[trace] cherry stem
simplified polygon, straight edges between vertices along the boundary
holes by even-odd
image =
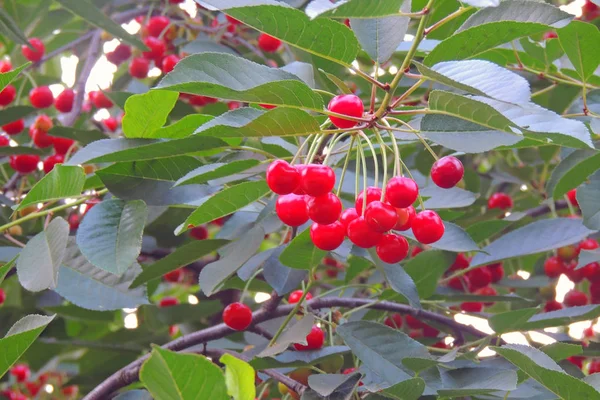
[[[416,90],[426,81],[424,78],[421,78],[412,86],[408,89],[399,97],[391,104],[390,108],[392,109],[396,108],[399,104],[407,98]]]
[[[425,139],[423,138],[419,132],[415,130],[413,133],[418,137],[421,142],[433,157],[436,161],[439,159],[435,152],[432,149]]]
[[[359,131],[359,135],[366,141],[371,151],[373,159],[374,164],[375,182],[375,187],[378,187],[379,177],[379,169],[377,156],[375,150],[371,141],[368,137],[363,131]],[[366,175],[366,166],[364,171],[365,177]],[[362,146],[361,149],[362,151]],[[364,158],[364,153],[363,156]]]
[[[351,135],[351,132],[346,132],[344,133],[338,134],[335,138],[328,146],[328,151],[326,156],[323,162],[324,165],[326,165],[329,158],[332,153],[335,146],[341,140],[345,138],[350,135]]]
[[[360,165],[360,148],[362,147],[362,143],[360,141],[360,135],[359,137],[359,141],[358,145],[356,149],[355,166],[355,198],[357,199],[359,195],[359,187]]]
[[[295,305],[291,312],[287,316],[273,337],[269,342],[268,347],[272,347],[276,342],[283,332],[291,320],[298,312],[301,306],[309,292],[310,288],[311,288],[313,283],[312,278],[314,272],[312,269],[309,273],[309,281],[301,297]]]
[[[290,163],[292,165],[295,163],[300,156],[307,143],[314,137],[314,134],[312,134],[307,137],[298,148],[297,152],[296,153],[292,159]]]
[[[452,20],[469,11],[475,8],[471,6],[467,6],[469,7],[461,7],[457,10],[451,14],[450,14],[424,30],[424,35],[428,35],[429,34],[433,31],[437,29],[441,26]]]
[[[243,290],[240,296],[240,298],[239,302],[242,303],[248,291],[248,289],[251,283],[263,270],[264,269],[260,268],[247,280]]]
[[[400,155],[396,139],[394,135],[392,130],[388,129],[385,131],[387,131],[391,141],[395,156],[394,165],[394,169],[400,177],[401,173]],[[382,121],[389,129],[390,125],[389,123],[386,119],[382,119]]]
[[[341,191],[342,187],[345,176],[349,162],[353,145],[357,137],[353,135],[348,149],[346,155],[340,178],[340,180],[336,194],[339,198]]]
[[[366,160],[364,152],[362,146],[358,146],[360,153],[362,166],[363,172],[362,170],[363,180],[363,199],[362,216],[364,217],[367,204],[367,175]],[[368,140],[364,134],[360,137]]]
[[[385,147],[386,147],[384,142],[378,129],[374,127],[374,131],[379,144],[383,162],[383,175],[382,188],[382,192],[380,200],[383,202],[385,198],[386,188],[388,178],[388,174],[387,167],[388,167],[387,160],[387,153]]]
[[[370,114],[374,113],[376,94],[376,88],[377,88],[375,84],[372,85],[372,86],[370,102]],[[375,63],[374,68],[374,78],[377,79],[378,75],[379,63]]]
[[[576,215],[576,212],[567,195],[565,193],[564,197],[567,204],[567,206],[571,215]],[[551,206],[551,211],[552,209],[554,213],[556,212],[556,208],[555,206]]]
[[[380,88],[386,91],[389,90],[389,85],[384,83],[380,82],[364,72],[359,69],[352,66],[349,68],[357,74],[357,75],[361,77]]]

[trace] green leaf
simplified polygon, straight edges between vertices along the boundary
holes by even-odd
[[[369,55],[374,60],[380,64],[384,63],[390,59],[396,50],[399,44],[403,41],[410,22],[410,17],[393,16],[383,18],[367,19],[353,19],[350,21],[352,30],[358,39],[362,47]],[[402,12],[410,12],[410,1],[404,1]]]
[[[439,280],[444,273],[453,263],[456,257],[453,253],[435,250],[420,253],[415,257],[411,259],[403,265],[404,270],[411,277],[415,284],[420,298],[427,299],[435,293]]]
[[[579,242],[594,232],[584,227],[581,220],[566,218],[557,218],[544,220],[536,221],[506,234],[501,237],[482,249],[483,253],[478,253],[471,261],[471,266],[485,265],[505,259],[540,253],[552,250],[561,247]]]
[[[416,377],[398,383],[383,390],[382,395],[388,398],[396,400],[418,400],[422,395],[424,391],[425,387],[425,381],[421,378]]]
[[[117,163],[96,172],[104,182],[110,181],[114,184],[118,179],[118,177],[131,177],[142,178],[152,180],[173,182],[181,178],[191,170],[198,168],[202,163],[196,158],[189,156],[175,156],[177,157],[163,158],[154,160]]]
[[[15,210],[20,210],[32,204],[40,203],[80,195],[83,189],[86,177],[83,168],[76,166],[72,166],[56,165],[51,172],[47,174],[33,186]]]
[[[191,114],[184,117],[171,125],[165,126],[156,130],[153,135],[154,138],[173,139],[179,139],[187,137],[194,133],[197,128],[213,119],[214,116],[198,114]]]
[[[330,9],[318,15],[319,17],[340,18],[338,19],[353,18],[373,18],[384,17],[392,15],[397,15],[402,5],[406,5],[407,1],[401,0],[391,0],[379,2],[375,2],[368,0],[351,0],[334,6]],[[410,5],[407,11],[404,9],[400,11],[404,12],[410,12]],[[355,29],[354,25],[351,25],[353,30]]]
[[[16,262],[17,258],[17,256],[16,256],[12,258],[12,259],[0,266],[0,283],[1,285],[3,281],[10,270],[12,269]]]
[[[56,136],[75,140],[84,145],[86,145],[90,143],[98,140],[107,139],[107,135],[98,130],[85,130],[68,127],[60,126],[54,126],[48,133],[52,136]]]
[[[528,376],[541,384],[561,399],[600,399],[600,393],[591,386],[581,380],[567,374],[548,356],[539,350],[529,346],[515,344],[499,347],[490,347],[510,362],[515,365]]]
[[[310,332],[315,323],[315,317],[311,314],[306,314],[299,320],[295,320],[288,325],[276,342],[271,346],[268,345],[256,356],[261,357],[271,357],[283,352],[292,344],[297,343],[305,345],[307,344],[306,337]]]
[[[182,354],[163,349],[155,345],[149,358],[145,361],[140,370],[140,380],[150,392],[154,398],[161,399],[185,400],[194,399],[229,400],[225,379],[221,369],[203,356],[194,354]]]
[[[564,26],[574,17],[549,4],[543,3],[515,0],[501,2],[498,7],[483,8],[468,18],[457,32],[434,48],[424,61],[424,65],[431,66],[441,61],[473,58],[490,49],[519,38],[546,31],[553,27],[555,28]]]
[[[169,307],[161,307],[154,305],[144,305],[139,308],[140,312],[140,317],[144,322],[149,324],[155,329],[160,330],[164,329],[165,325],[171,325],[189,322],[193,323],[209,317],[217,313],[222,312],[223,308],[221,303],[217,300],[211,301],[204,299],[197,304],[182,303]]]
[[[141,251],[143,229],[146,222],[148,210],[145,203],[140,200],[125,202],[121,200],[112,199],[103,201],[87,212],[77,232],[76,238],[78,246],[85,257],[95,266],[115,275],[120,276],[135,262]]]
[[[595,262],[600,261],[600,249],[597,249],[593,250],[582,250],[579,254],[578,263],[576,269],[583,267],[588,264]]]
[[[571,307],[556,311],[540,313],[538,308],[526,308],[497,314],[492,316],[489,320],[490,325],[497,333],[501,333],[539,329],[550,327],[563,326],[580,321],[584,321],[596,318],[600,315],[600,305],[585,305],[587,306]]]
[[[226,53],[234,55],[238,55],[238,53],[230,47],[217,43],[213,40],[204,36],[199,36],[197,39],[184,45],[180,50],[181,53],[192,54],[205,53],[209,52]]]
[[[2,354],[2,358],[0,358],[0,378],[5,374],[14,363],[20,359],[20,358],[33,343],[55,316],[27,315],[14,324],[7,333],[5,337],[0,340],[0,354]]]
[[[306,229],[296,236],[282,252],[279,259],[286,266],[296,269],[301,269],[310,270],[321,263],[321,260],[327,255],[327,251],[318,249],[313,243],[310,237],[310,229]]]
[[[576,187],[582,183],[593,173],[600,168],[600,152],[594,149],[581,149],[571,153],[560,162],[552,172],[547,184],[546,189],[547,194],[556,199],[560,199],[570,190]]]
[[[26,35],[23,33],[19,27],[11,17],[5,10],[3,6],[0,10],[0,31],[9,38],[13,41],[20,44],[28,44],[29,42]]]
[[[571,356],[580,355],[583,351],[582,346],[573,344],[558,342],[557,342],[544,346],[540,348],[544,353],[551,357],[554,361],[558,362]]]
[[[355,59],[359,50],[359,44],[351,30],[344,25],[326,18],[319,18],[312,20],[302,11],[287,7],[282,7],[280,3],[272,2],[273,6],[261,0],[252,0],[243,2],[246,7],[240,7],[238,0],[204,0],[205,3],[222,10],[226,10],[227,14],[262,32],[266,33],[307,52],[344,65],[349,66]]]
[[[54,289],[57,285],[59,268],[66,254],[66,245],[69,232],[69,224],[62,217],[57,217],[51,221],[47,228],[36,235],[30,240],[21,252],[17,262],[17,272],[21,285],[26,289],[33,292],[37,292],[49,288]]]
[[[489,220],[487,221],[481,221],[469,226],[466,230],[468,234],[472,237],[475,242],[478,243],[490,238],[494,235],[501,232],[510,225],[513,223],[511,221],[503,220]]]
[[[228,393],[235,400],[254,400],[256,394],[255,379],[255,371],[249,364],[230,354],[224,354],[219,361],[226,366],[225,373],[225,377]]]
[[[459,369],[442,371],[442,379],[445,383],[443,389],[438,389],[438,394],[442,396],[458,397],[459,396],[474,396],[486,394],[500,390],[511,391],[517,389],[517,372],[504,369],[482,368],[461,368]]]
[[[253,159],[245,159],[243,160],[238,160],[226,163],[219,163],[204,165],[189,172],[184,176],[177,180],[174,186],[194,184],[201,184],[206,183],[212,180],[228,176],[245,171],[260,164],[259,160]]]
[[[152,90],[145,93],[132,95],[125,101],[125,115],[122,122],[124,136],[128,138],[159,138],[155,134],[157,130],[163,126],[166,122],[169,114],[175,105],[179,96],[177,92],[166,91],[162,90]]]
[[[44,150],[32,147],[20,146],[10,147],[12,146],[7,146],[3,147],[0,147],[0,155],[4,156],[8,156],[16,154],[25,154],[44,155]]]
[[[159,278],[167,273],[187,265],[224,246],[229,241],[221,239],[206,239],[208,240],[193,241],[178,248],[167,256],[144,268],[142,272],[135,279],[131,285],[132,289],[137,287],[153,279]]]
[[[273,251],[270,257],[264,262],[263,269],[263,274],[267,283],[281,296],[286,294],[296,289],[306,277],[308,273],[307,270],[290,268],[282,264],[280,260],[280,256],[285,247],[281,246],[274,251]]]
[[[31,61],[26,63],[10,71],[4,73],[0,73],[0,92],[18,76],[20,72],[31,65]]]
[[[223,99],[247,102],[301,107],[319,111],[323,109],[323,99],[308,86],[297,76],[284,70],[267,67],[233,55],[221,53],[204,53],[186,57],[177,64],[174,69],[163,78],[157,86],[158,89],[172,90]]]
[[[134,46],[142,50],[148,50],[146,46],[137,38],[131,35],[115,22],[101,10],[96,7],[93,3],[88,0],[57,0],[61,5],[75,15],[80,17],[92,25],[104,30],[114,36],[133,46]]]
[[[596,26],[591,24],[579,21],[573,21],[565,27],[557,31],[558,37],[561,45],[577,72],[583,82],[588,81],[600,64],[600,54],[597,50],[597,46],[600,41],[600,32]]]
[[[258,200],[268,194],[270,190],[268,186],[264,180],[246,182],[233,186],[229,187],[213,195],[196,209],[175,232],[178,235],[187,230],[191,226],[198,226],[216,219],[230,214]]]
[[[445,230],[444,234],[440,240],[431,244],[431,247],[436,249],[457,252],[462,252],[479,251],[480,249],[477,245],[464,229],[457,225],[444,220]],[[401,234],[414,240],[416,240],[411,230],[402,232]]]
[[[597,201],[600,197],[600,173],[596,172],[590,179],[590,182],[582,185],[577,191],[576,197],[577,199],[583,215],[583,223],[588,228],[596,230],[600,230],[600,202]]]
[[[7,107],[1,110],[0,111],[0,125],[4,125],[22,118],[28,115],[36,110],[35,108],[28,106],[23,106],[19,105],[17,106]]]
[[[300,400],[349,400],[352,396],[362,376],[358,373],[353,373],[348,375],[342,374],[314,374],[309,376],[308,379],[309,389],[304,392]]]
[[[338,327],[336,332],[352,350],[354,355],[368,368],[387,384],[393,385],[408,379],[413,378],[401,361],[405,358],[412,357],[427,359],[431,358],[425,346],[412,339],[407,335],[399,331],[378,323],[363,321],[348,322]]]

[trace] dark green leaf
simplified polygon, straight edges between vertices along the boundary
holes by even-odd
[[[352,29],[364,50],[368,53],[371,58],[381,64],[389,60],[396,50],[398,46],[404,39],[410,21],[410,17],[394,16],[384,17],[386,18],[364,19],[353,19],[350,21]],[[402,12],[410,12],[410,1],[404,1]]]
[[[586,227],[596,230],[600,230],[600,203],[598,200],[600,197],[600,172],[596,172],[590,179],[590,182],[582,185],[577,191],[576,197],[583,214],[583,222]]]
[[[218,163],[205,165],[191,171],[177,181],[174,186],[194,184],[201,184],[206,183],[212,180],[228,176],[239,173],[256,166],[261,162],[255,159],[245,159],[243,160],[238,160],[226,163]]]
[[[511,391],[517,389],[517,375],[515,371],[489,368],[459,368],[461,369],[442,371],[442,378],[445,383],[443,389],[438,389],[438,394],[442,396],[458,397],[459,396],[472,396],[481,395],[500,390]]]
[[[480,249],[470,236],[458,225],[446,221],[444,222],[445,230],[443,237],[438,241],[430,245],[436,249],[457,252],[479,251]],[[405,236],[414,239],[414,234],[410,231],[400,232]]]
[[[392,289],[406,298],[411,306],[417,308],[421,308],[417,288],[411,276],[398,264],[388,264],[383,262],[378,256],[374,248],[368,250],[371,258],[379,270],[383,272],[388,282]]]
[[[107,139],[107,136],[99,130],[84,130],[61,126],[54,126],[49,132],[50,136],[55,136],[67,138],[75,140],[84,145],[86,145],[90,143],[98,140]]]
[[[306,336],[310,333],[315,321],[313,314],[307,314],[299,320],[294,321],[288,325],[281,335],[272,346],[268,346],[258,354],[258,357],[271,357],[283,352],[291,345],[295,343],[298,343],[306,345]]]
[[[583,351],[581,345],[570,344],[566,343],[556,342],[551,344],[544,346],[540,348],[544,353],[551,357],[554,361],[558,362],[569,357],[581,354]]]
[[[278,247],[265,262],[263,268],[263,274],[267,283],[273,287],[279,295],[284,295],[297,288],[307,275],[307,271],[303,269],[298,269],[290,268],[282,264],[280,260],[280,256],[285,247]]]
[[[17,77],[22,70],[28,67],[28,66],[32,63],[28,62],[8,72],[2,73],[0,73],[0,92]],[[0,19],[1,21],[1,16]]]
[[[499,233],[512,224],[512,221],[502,220],[490,220],[486,221],[482,221],[469,226],[466,230],[468,234],[472,237],[475,242],[478,243],[490,238],[496,234]]]
[[[224,354],[219,361],[226,366],[225,371],[225,377],[228,393],[235,400],[254,400],[256,395],[255,376],[255,371],[249,364],[242,360],[229,354]]]
[[[368,0],[351,0],[346,2],[334,5],[331,9],[319,15],[320,17],[341,18],[372,18],[383,17],[397,14],[402,6],[407,3],[407,1],[401,0],[391,0],[380,2],[375,2]],[[410,12],[410,6],[407,11],[403,9],[402,12]],[[353,30],[355,25],[351,25]]]
[[[176,156],[178,157],[163,158],[154,160],[117,163],[96,172],[108,186],[109,182],[114,184],[118,183],[119,177],[129,177],[142,178],[150,180],[165,181],[173,182],[181,178],[191,170],[199,167],[202,163],[194,157],[188,156]]]
[[[415,284],[420,298],[426,299],[434,294],[439,280],[444,273],[453,263],[456,257],[453,253],[435,250],[420,253],[402,266],[407,274],[411,277]]]
[[[600,32],[596,26],[591,24],[579,21],[573,21],[565,27],[557,31],[559,39],[561,45],[577,72],[582,81],[585,82],[592,76],[600,64],[600,52],[597,51],[597,46],[600,41]]]
[[[489,319],[490,326],[498,333],[503,333],[515,331],[521,331],[539,329],[558,326],[564,326],[575,322],[588,320],[596,318],[600,315],[600,305],[586,305],[588,306],[571,307],[556,311],[540,313],[538,308],[528,308],[510,311],[494,315]]]
[[[151,139],[163,136],[156,136],[156,132],[164,125],[179,96],[176,92],[160,90],[152,90],[145,93],[130,96],[125,103],[125,115],[123,118],[122,125],[124,136],[128,138],[147,138]]]
[[[190,54],[207,53],[209,52],[226,53],[234,55],[238,55],[238,53],[230,47],[217,43],[213,40],[209,38],[205,37],[200,37],[195,40],[184,45],[180,50],[183,53]]]
[[[4,125],[11,122],[15,121],[24,117],[35,111],[35,108],[29,106],[25,106],[17,105],[18,106],[7,107],[1,110],[0,111],[0,125]]]
[[[285,265],[292,268],[310,270],[321,263],[321,260],[327,255],[326,251],[318,249],[313,243],[310,237],[310,229],[306,229],[293,239],[280,255],[279,260]]]
[[[592,149],[581,149],[571,153],[560,162],[553,171],[547,184],[546,188],[546,192],[555,199],[561,199],[569,190],[574,188],[585,181],[590,175],[600,168],[600,152]]]
[[[416,377],[398,383],[388,388],[383,390],[382,395],[388,398],[395,400],[418,400],[424,392],[425,386],[425,382],[423,379]]]
[[[309,390],[305,391],[301,399],[302,400],[350,400],[361,378],[361,374],[357,373],[353,373],[351,374],[313,374],[308,377]]]
[[[600,249],[596,249],[594,250],[582,250],[579,255],[577,268],[575,269],[578,269],[584,266],[593,262],[597,262],[600,261]]]
[[[2,265],[1,267],[0,265],[0,284],[1,284],[8,273],[14,266],[16,262],[17,256],[16,256],[10,260]]]
[[[23,33],[19,27],[11,17],[5,10],[3,6],[0,10],[0,30],[4,35],[8,36],[11,40],[21,44],[28,44],[27,36]]]
[[[157,138],[170,139],[179,139],[187,137],[194,133],[197,128],[202,125],[213,119],[213,116],[198,114],[191,114],[186,116],[174,123],[156,130],[153,136]]]
[[[21,202],[16,209],[20,210],[32,204],[40,203],[80,195],[83,189],[85,180],[85,174],[83,168],[76,166],[72,166],[56,165],[53,169],[34,185]]]

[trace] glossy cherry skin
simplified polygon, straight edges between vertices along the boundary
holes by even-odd
[[[276,213],[283,223],[289,226],[299,226],[305,223],[309,220],[308,209],[306,199],[304,195],[287,194],[285,195],[279,196],[276,202]]]
[[[348,224],[360,216],[355,208],[348,208],[341,213],[340,217],[340,221],[344,227],[345,230],[347,231]]]
[[[318,326],[314,325],[311,329],[310,333],[306,337],[307,345],[304,345],[296,343],[294,344],[294,348],[299,351],[317,350],[323,347],[325,337],[323,331]]]
[[[566,272],[566,266],[560,258],[556,256],[552,256],[547,259],[544,263],[544,271],[546,275],[550,278],[558,278],[561,274]]]
[[[374,187],[368,187],[366,192],[367,196],[366,205],[368,206],[371,202],[375,201],[379,201],[381,198],[382,192],[380,188]],[[359,193],[359,195],[355,202],[355,208],[358,214],[362,216],[363,208],[364,190]]]
[[[497,208],[503,210],[507,210],[513,207],[513,202],[512,198],[508,195],[502,192],[498,192],[493,194],[488,200],[488,208],[493,209]]]
[[[0,289],[0,306],[5,302],[6,298],[6,294],[4,290],[2,289]]]
[[[102,120],[102,123],[109,131],[114,132],[117,130],[118,126],[118,121],[116,118],[112,117],[105,118],[107,119]]]
[[[90,92],[89,94],[91,99],[96,107],[100,109],[103,108],[111,108],[113,105],[112,101],[101,91],[97,91],[95,92]]]
[[[289,194],[295,191],[300,184],[301,179],[300,174],[296,167],[290,165],[287,161],[281,160],[274,160],[269,166],[266,173],[266,180],[269,187],[274,193],[282,195]]]
[[[172,54],[165,57],[162,61],[161,68],[164,74],[166,74],[172,71],[176,65],[180,60],[180,58],[176,55]]]
[[[600,263],[596,262],[593,262],[586,265],[582,268],[584,277],[589,281],[592,282],[596,282],[600,281]]]
[[[278,39],[264,33],[261,33],[258,38],[258,46],[263,52],[271,53],[276,52],[280,48],[282,44],[281,40]]]
[[[46,148],[52,146],[53,142],[53,138],[45,131],[37,129],[30,127],[30,135],[35,146],[39,148]]]
[[[32,38],[28,41],[32,48],[31,48],[26,45],[21,45],[21,50],[24,57],[28,60],[33,62],[37,62],[41,60],[45,52],[45,47],[43,43],[40,39],[36,38]]]
[[[453,263],[448,270],[451,271],[456,271],[468,268],[470,265],[470,260],[465,254],[461,253],[458,253]]]
[[[25,127],[24,120],[22,119],[18,119],[20,120],[13,121],[2,126],[2,131],[3,129],[5,133],[9,135],[16,135],[22,132]]]
[[[415,246],[412,251],[410,256],[413,258],[424,251],[421,247]]]
[[[209,234],[208,230],[205,225],[201,225],[190,229],[189,233],[191,237],[197,240],[204,240],[208,238]]]
[[[358,118],[362,117],[364,112],[364,106],[362,101],[358,96],[351,94],[345,94],[343,95],[338,95],[331,99],[328,105],[328,110],[336,113]],[[351,128],[357,125],[359,121],[350,120],[339,117],[329,116],[331,121],[337,128],[344,129]]]
[[[148,74],[150,67],[150,62],[148,59],[140,57],[135,57],[131,62],[128,69],[131,76],[135,78],[142,79],[146,78]]]
[[[546,312],[557,311],[563,309],[563,305],[555,300],[551,300],[547,302],[546,302],[544,306],[544,311]]]
[[[496,290],[492,287],[491,286],[487,286],[479,289],[474,292],[478,295],[485,296],[495,296],[498,294]],[[485,307],[486,306],[491,306],[495,303],[493,301],[491,302],[484,302]]]
[[[453,187],[464,177],[464,168],[461,162],[456,157],[450,156],[445,156],[436,161],[431,168],[431,178],[436,185],[442,188],[448,189]]]
[[[408,255],[409,245],[406,239],[400,235],[392,234],[385,234],[378,244],[377,243],[376,251],[380,259],[384,262],[390,264],[394,264],[399,262],[405,258]]]
[[[415,237],[420,243],[429,244],[436,242],[443,237],[445,229],[444,223],[436,212],[431,210],[425,210],[418,213],[415,217],[412,224],[412,230]]]
[[[347,234],[352,243],[359,247],[364,248],[370,248],[376,246],[380,242],[384,235],[373,230],[372,230],[363,217],[358,217],[348,224],[347,230]]]
[[[596,249],[600,247],[600,244],[594,239],[586,239],[581,242],[580,242],[578,246],[579,250],[592,250]]]
[[[53,140],[53,145],[56,153],[59,154],[66,154],[73,145],[75,141],[71,139],[59,137],[54,137]]]
[[[566,193],[569,201],[573,206],[578,207],[580,206],[576,197],[576,189],[573,189]]]
[[[464,302],[460,304],[460,306],[461,310],[467,312],[475,313],[480,312],[483,310],[483,303],[481,302]]]
[[[57,96],[55,100],[54,105],[57,110],[62,113],[66,113],[72,111],[75,96],[75,92],[70,89],[65,89]]]
[[[472,290],[477,289],[488,286],[492,281],[492,277],[490,271],[485,267],[481,267],[472,270],[467,274],[471,285],[470,288]]]
[[[10,61],[6,60],[1,60],[0,63],[0,73],[4,73],[8,72],[12,70],[12,65]]]
[[[366,209],[364,218],[371,229],[382,233],[392,230],[398,221],[398,215],[396,209],[390,205],[377,200],[368,204]]]
[[[310,236],[314,245],[321,250],[330,251],[337,249],[343,242],[346,233],[342,224],[338,221],[328,225],[324,225],[316,223],[313,223],[310,229]]]
[[[164,41],[160,39],[151,36],[144,39],[144,43],[150,50],[142,53],[143,57],[147,59],[156,60],[162,58],[166,50],[166,45]]]
[[[400,314],[394,313],[389,316],[384,320],[384,324],[389,327],[395,329],[399,329],[401,328],[403,324],[403,320],[401,315]]]
[[[1,91],[0,92],[0,106],[6,106],[13,102],[16,97],[16,88],[12,85],[8,85]]]
[[[342,211],[342,204],[339,198],[335,194],[330,192],[318,197],[311,197],[308,202],[308,208],[309,218],[316,223],[325,225],[332,224],[338,220]]]
[[[323,195],[331,191],[335,184],[335,174],[332,168],[326,165],[314,164],[306,166],[301,172],[301,184],[302,188],[306,194],[315,197]]]
[[[170,18],[163,16],[152,16],[148,21],[147,26],[146,24],[147,31],[150,36],[157,37],[165,30],[170,23]]]
[[[585,293],[575,290],[571,290],[565,295],[564,299],[564,303],[567,307],[582,306],[588,304],[588,299]]]
[[[178,268],[163,275],[163,277],[165,281],[174,283],[179,282],[183,278],[184,272],[182,268]]]
[[[28,366],[24,364],[17,364],[10,369],[10,374],[15,377],[16,381],[20,383],[25,382],[29,377],[31,372]]]
[[[11,156],[9,164],[14,170],[22,174],[28,174],[33,172],[37,170],[37,166],[39,162],[39,156],[36,155],[20,154]]]
[[[250,308],[246,305],[239,302],[234,303],[230,304],[224,309],[222,317],[223,317],[223,322],[230,328],[234,330],[241,331],[245,330],[252,322],[252,312]]]
[[[385,201],[396,208],[406,208],[412,205],[417,199],[419,191],[418,187],[415,181],[406,177],[393,177],[387,182],[386,190]]]
[[[50,172],[51,172],[55,165],[64,163],[64,156],[59,154],[55,154],[55,155],[48,156],[43,162],[43,169],[46,174]]]
[[[398,220],[396,224],[393,229],[401,231],[405,231],[411,228],[413,219],[415,218],[416,212],[413,206],[410,206],[406,208],[396,208],[397,216],[398,216]]]
[[[41,86],[34,88],[30,91],[29,96],[29,100],[33,107],[40,109],[47,108],[53,105],[54,101],[53,95],[51,91],[48,86]]]
[[[170,307],[179,304],[179,302],[177,298],[171,297],[165,297],[161,299],[158,306],[161,307]]]
[[[297,290],[292,292],[291,292],[288,298],[288,303],[293,304],[298,303],[303,295],[303,291],[301,290]],[[312,299],[312,295],[309,291],[305,297],[305,300],[308,301]]]
[[[588,367],[588,372],[591,376],[591,374],[599,373],[600,371],[600,360],[594,360],[592,361],[591,361]]]
[[[486,265],[491,274],[492,278],[492,283],[496,283],[503,279],[504,275],[504,271],[503,264],[501,263],[496,263],[492,264]]]

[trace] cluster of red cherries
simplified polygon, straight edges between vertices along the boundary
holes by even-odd
[[[0,396],[9,400],[27,400],[31,398],[37,398],[44,385],[49,384],[56,386],[62,386],[61,392],[64,399],[74,399],[78,396],[79,389],[77,385],[73,385],[63,386],[64,379],[63,374],[53,371],[46,372],[39,375],[36,379],[32,379],[31,371],[28,365],[24,364],[16,364],[9,371],[10,375],[13,379],[14,384],[8,389],[0,391]]]

